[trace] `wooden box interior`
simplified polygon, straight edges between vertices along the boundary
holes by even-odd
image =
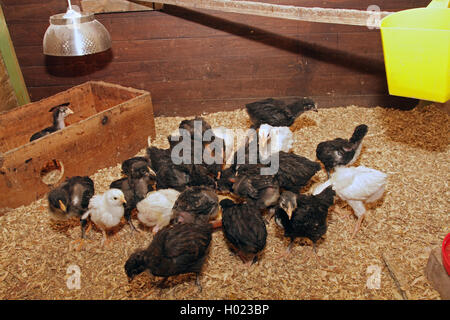
[[[32,202],[46,193],[53,186],[42,182],[42,175],[47,167],[57,163],[61,173],[61,178],[77,175],[89,175],[101,168],[113,165],[130,157],[146,146],[148,136],[155,137],[155,130],[151,97],[149,92],[98,81],[90,81],[37,102],[28,104],[8,112],[0,114],[0,190],[0,207],[15,207]],[[49,111],[52,107],[65,102],[70,102],[70,108],[75,112],[66,118],[66,128],[29,143],[32,134],[52,125],[52,115]]]

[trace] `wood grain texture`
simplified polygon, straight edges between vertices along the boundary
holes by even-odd
[[[320,107],[356,104],[363,106],[413,106],[415,100],[389,96],[387,91],[380,32],[363,27],[305,22],[203,10],[194,10],[168,5],[161,11],[135,12],[96,15],[97,19],[109,30],[113,41],[112,49],[107,52],[91,56],[59,59],[54,57],[47,57],[42,54],[42,39],[48,24],[48,16],[65,10],[65,2],[53,0],[43,3],[32,0],[9,1],[5,2],[5,14],[18,57],[31,98],[35,101],[89,80],[103,80],[150,91],[156,115],[191,115],[231,108],[244,107],[243,102],[266,98],[312,96],[321,101]],[[428,1],[390,1],[384,0],[377,3],[383,11],[397,11],[410,8],[427,6]],[[365,10],[373,1],[340,0],[319,2],[321,7]],[[308,7],[320,6],[316,1],[308,0],[263,1],[265,2]],[[182,105],[190,106],[183,110]]]

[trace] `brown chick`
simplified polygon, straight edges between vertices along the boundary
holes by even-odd
[[[147,249],[142,250],[138,250],[129,257],[125,264],[125,271],[130,281],[137,275],[145,271],[148,271],[155,276],[159,276],[164,277],[164,281],[170,276],[189,273],[196,273],[196,282],[200,291],[202,290],[199,279],[199,275],[207,255],[212,237],[212,227],[208,224],[198,224],[186,223],[166,226],[156,234]]]
[[[178,197],[173,207],[173,219],[175,223],[208,223],[208,221],[217,217],[219,210],[219,202],[218,197],[214,190],[208,187],[198,186],[190,187],[183,191]]]
[[[257,261],[259,256],[266,245],[267,233],[266,227],[260,211],[253,206],[246,203],[236,204],[231,199],[225,199],[220,202],[220,206],[222,207],[222,227],[225,237],[236,251],[241,260],[248,266]]]

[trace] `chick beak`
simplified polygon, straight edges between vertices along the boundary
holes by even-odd
[[[63,202],[60,200],[58,200],[59,205],[61,209],[63,212],[67,212],[67,209]]]
[[[148,165],[147,167],[148,169],[150,174],[154,176],[156,176],[156,174]]]
[[[287,214],[289,218],[290,220],[292,216],[293,208],[291,204],[288,204],[287,210]]]
[[[317,105],[314,105],[313,109],[311,109],[315,112],[318,112]]]
[[[124,204],[128,203],[127,202],[123,196],[121,198],[121,202]]]
[[[69,108],[67,108],[66,113],[67,115],[74,114],[73,110]]]

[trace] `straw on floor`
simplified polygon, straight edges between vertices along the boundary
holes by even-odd
[[[449,200],[450,195],[448,183],[450,179],[449,116],[434,105],[406,111],[352,106],[329,109],[320,109],[318,113],[305,113],[291,126],[295,139],[293,152],[315,160],[315,147],[321,141],[337,137],[349,137],[357,124],[365,123],[370,126],[358,164],[384,171],[389,175],[387,189],[383,199],[371,206],[361,229],[354,240],[349,238],[356,219],[354,215],[341,215],[330,210],[328,232],[318,244],[319,265],[314,257],[308,258],[311,249],[309,242],[297,240],[290,257],[286,259],[277,259],[289,242],[272,219],[268,227],[268,241],[261,260],[248,269],[229,249],[220,230],[214,233],[209,256],[205,264],[201,279],[203,291],[199,294],[193,274],[170,278],[163,288],[158,286],[161,279],[145,274],[139,275],[130,285],[124,272],[124,262],[136,248],[146,247],[153,237],[148,230],[138,234],[132,234],[128,226],[123,223],[107,248],[100,247],[101,233],[93,228],[88,235],[89,240],[79,253],[71,242],[79,238],[80,228],[76,220],[69,224],[56,224],[49,221],[45,198],[8,212],[0,213],[0,298],[5,299],[403,299],[439,299],[439,295],[427,281],[424,271],[431,248],[440,245],[444,237],[450,230]],[[212,126],[225,126],[231,128],[248,128],[250,124],[245,110],[204,115]],[[182,118],[156,118],[157,138],[152,144],[160,147],[169,147],[165,137],[176,128]],[[112,181],[120,177],[120,163],[116,167],[101,169],[92,176],[97,192],[104,192]],[[78,266],[81,273],[80,289],[69,289],[66,282],[71,281],[71,266]],[[351,209],[342,202],[337,200],[336,206],[351,214]],[[313,178],[316,183],[327,178],[323,170]],[[395,281],[385,262],[396,268]],[[372,281],[380,278],[379,289]]]

